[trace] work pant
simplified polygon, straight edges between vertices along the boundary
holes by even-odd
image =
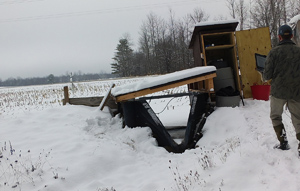
[[[285,103],[287,106],[291,114],[291,117],[292,123],[295,129],[297,138],[300,142],[300,102],[298,102],[294,100],[285,100],[277,98],[273,96],[271,96],[270,103],[271,110],[270,115],[270,117],[272,121],[273,127],[283,125],[282,120],[282,115]]]

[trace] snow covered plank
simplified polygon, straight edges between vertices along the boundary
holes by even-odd
[[[114,83],[112,84],[111,85],[108,92],[106,94],[102,100],[99,107],[100,107],[101,112],[102,111],[104,107],[107,103],[111,95],[111,91],[114,86],[115,88],[115,84]]]
[[[203,67],[198,67],[184,70],[168,74],[150,78],[134,83],[121,86],[112,89],[112,96],[114,96],[116,101],[119,102],[124,101],[138,97],[157,92],[180,86],[205,80],[209,81],[216,77],[216,68],[213,66],[201,66]],[[210,86],[206,88],[210,90],[212,82],[208,85]]]

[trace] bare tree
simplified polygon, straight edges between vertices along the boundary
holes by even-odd
[[[227,6],[230,12],[230,16],[231,14],[232,18],[237,19],[239,20],[239,24],[240,30],[243,30],[245,27],[247,19],[248,14],[247,13],[248,9],[246,5],[244,0],[227,0]]]
[[[188,14],[189,19],[190,17],[191,22],[195,24],[200,22],[207,21],[209,17],[209,15],[204,12],[201,8],[196,8],[192,11],[194,12],[190,14]]]
[[[293,17],[299,14],[300,14],[300,1],[298,0],[285,0],[286,17],[287,18],[286,20],[287,22]]]
[[[230,16],[235,19],[236,17],[235,11],[236,9],[236,0],[227,0],[227,6],[230,12]]]
[[[164,53],[162,49],[165,47],[162,45],[166,43],[164,42],[168,39],[167,36],[169,35],[167,31],[168,30],[168,26],[166,24],[165,20],[162,19],[156,15],[152,13],[150,13],[147,17],[147,19],[143,24],[141,28],[141,36],[139,42],[141,52],[145,54],[146,62],[146,66],[148,73],[148,74],[152,74],[163,73],[165,65],[164,66],[163,53]]]
[[[247,8],[245,4],[245,1],[243,0],[239,0],[238,5],[237,3],[236,11],[239,18],[240,24],[239,22],[240,30],[243,30],[245,27],[245,23],[247,19]]]
[[[163,19],[151,12],[141,26],[138,51],[133,53],[133,57],[134,71],[131,67],[131,72],[135,71],[138,74],[144,75],[147,74],[156,74],[167,73],[191,67],[193,66],[193,59],[192,52],[187,49],[190,41],[195,24],[208,20],[209,16],[200,8],[193,9],[195,10],[181,19],[177,20],[174,13],[171,9],[168,20]],[[277,42],[277,31],[279,26],[287,22],[292,17],[299,13],[300,4],[300,0],[227,0],[227,7],[229,8],[231,16],[240,21],[240,30],[247,28],[255,27],[256,28],[269,26],[273,45]],[[227,18],[221,15],[213,20],[222,20]]]
[[[206,21],[208,18],[207,14],[199,8],[196,8],[192,13],[187,15],[182,19],[176,19],[174,12],[170,9],[170,15],[167,21],[152,13],[149,14],[141,26],[139,42],[138,52],[133,53],[133,59],[132,63],[135,65],[134,70],[139,71],[140,74],[158,74],[169,73],[191,67],[193,62],[192,52],[188,48],[191,37],[195,24],[202,21]],[[139,64],[138,62],[143,62]]]
[[[272,44],[275,45],[277,43],[278,39],[277,35],[278,31],[278,27],[286,22],[286,14],[285,16],[286,10],[285,1],[281,0],[258,0],[254,1],[254,6],[252,7],[251,14],[252,22],[253,26],[258,27],[264,27],[268,26],[270,29],[271,36],[272,40]]]
[[[215,16],[213,20],[215,21],[226,20],[228,19],[227,16],[225,16],[221,14],[220,14],[216,16]]]

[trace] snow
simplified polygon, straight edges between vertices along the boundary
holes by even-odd
[[[197,23],[196,26],[202,26],[212,25],[227,24],[232,23],[236,23],[240,22],[236,19],[230,19],[232,20],[228,20],[212,21],[208,21]]]
[[[111,191],[115,190],[120,191],[187,191],[211,190],[250,191],[278,191],[282,190],[295,191],[300,190],[299,178],[300,164],[297,155],[297,143],[289,112],[285,110],[283,116],[291,149],[287,151],[274,150],[273,146],[277,143],[269,117],[269,101],[245,99],[245,106],[232,108],[228,107],[217,108],[208,118],[203,130],[204,136],[198,143],[196,149],[187,150],[181,154],[170,153],[158,146],[148,127],[140,128],[122,128],[122,121],[119,116],[111,117],[107,108],[102,111],[97,107],[92,107],[68,105],[62,106],[60,101],[63,95],[62,87],[69,84],[61,84],[48,86],[37,86],[0,89],[0,146],[3,158],[0,158],[0,190],[7,191],[21,190],[26,191]],[[151,100],[150,105],[164,124],[173,124],[180,125],[185,124],[189,111],[189,98],[185,97],[180,98]],[[113,80],[74,84],[78,87],[70,92],[72,96],[84,96],[105,95]],[[137,81],[152,81],[151,77],[117,80],[113,82],[121,86]],[[186,91],[186,86],[171,89],[156,94],[165,94]],[[10,150],[10,143],[14,150],[12,156]]]
[[[292,28],[296,28],[294,27],[298,24],[297,23],[300,19],[300,14],[295,16],[289,21],[289,25],[293,26],[292,27]]]
[[[121,95],[141,90],[157,86],[162,84],[166,84],[171,82],[180,80],[192,77],[192,76],[196,76],[207,73],[216,71],[216,70],[215,66],[204,66],[200,67],[197,67],[184,70],[158,76],[148,78],[141,81],[138,81],[134,83],[128,84],[121,86],[117,86],[113,89],[111,93],[115,96]]]

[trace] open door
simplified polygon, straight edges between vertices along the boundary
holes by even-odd
[[[251,86],[255,83],[260,85],[263,83],[261,77],[255,69],[256,68],[255,53],[263,55],[267,55],[271,49],[271,40],[270,36],[269,27],[263,27],[265,28],[260,28],[240,31],[236,31],[236,39],[240,70],[241,74],[241,80],[244,98],[252,98]]]

